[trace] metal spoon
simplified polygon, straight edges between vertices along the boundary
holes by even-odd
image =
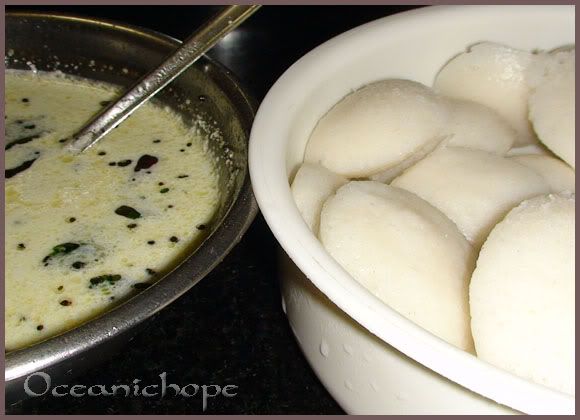
[[[158,67],[143,77],[139,81],[117,100],[108,106],[74,135],[66,147],[71,153],[78,154],[94,145],[104,136],[123,121],[140,106],[162,89],[184,71],[222,38],[237,27],[258,9],[261,5],[234,5],[226,8],[194,33],[172,54]]]

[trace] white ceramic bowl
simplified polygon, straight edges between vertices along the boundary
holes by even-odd
[[[524,49],[547,49],[575,42],[575,10],[573,6],[456,6],[452,7],[428,7],[374,21],[338,36],[313,50],[288,69],[272,88],[262,103],[252,129],[249,157],[252,182],[257,201],[272,231],[292,262],[287,261],[282,270],[283,303],[294,332],[306,356],[320,379],[343,408],[350,413],[491,413],[570,414],[575,412],[575,398],[527,381],[490,365],[446,343],[398,314],[357,283],[325,250],[303,221],[292,199],[289,182],[302,160],[305,147],[311,131],[321,116],[334,104],[354,89],[376,80],[393,77],[408,78],[431,86],[435,75],[445,62],[469,45],[481,41],[493,41]]]

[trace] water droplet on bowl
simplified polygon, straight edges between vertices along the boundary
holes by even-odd
[[[398,393],[394,396],[396,396],[397,400],[404,401],[408,400],[407,399],[407,395],[404,393]]]
[[[321,355],[324,357],[328,357],[329,353],[329,346],[326,341],[322,340],[322,341],[319,348],[320,350]]]
[[[343,348],[346,354],[348,354],[350,357],[353,353],[353,350],[351,346],[347,344],[343,344]]]
[[[347,380],[345,380],[344,384],[345,388],[346,388],[351,391],[352,391],[354,387],[353,386],[351,382]]]

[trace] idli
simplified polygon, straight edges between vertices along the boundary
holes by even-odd
[[[473,336],[478,357],[492,364],[522,377],[572,395],[575,393],[575,196],[557,195],[548,195],[534,198],[524,202],[513,210],[491,232],[480,253],[470,286],[470,298]]]
[[[455,147],[448,147],[436,150],[407,170],[393,181],[391,185],[413,192],[436,207],[456,223],[459,229],[474,246],[480,247],[495,224],[501,220],[508,211],[525,199],[550,192],[549,186],[542,176],[523,165],[504,157],[482,151]]]
[[[301,214],[311,231],[318,235],[320,214],[324,201],[342,185],[346,183],[347,179],[339,175],[335,174],[318,164],[303,163],[297,172],[291,187],[294,200]]]
[[[463,147],[486,151],[500,155],[504,155],[512,147],[516,140],[517,134],[510,124],[495,111],[487,106],[472,101],[452,99],[445,101],[450,109],[449,131],[451,135],[443,142],[449,146]]]
[[[305,162],[318,163],[334,172],[350,178],[361,178],[385,171],[399,164],[428,144],[435,144],[445,137],[443,130],[447,122],[448,111],[429,87],[413,81],[394,79],[389,79],[367,85],[345,97],[324,115],[313,130],[305,151]]]
[[[325,248],[354,278],[371,292],[399,313],[441,338],[462,349],[472,351],[472,343],[468,303],[468,282],[474,265],[474,253],[472,248],[450,220],[438,210],[412,193],[374,181],[352,181],[338,189],[335,195],[330,197],[323,206],[319,236]]]
[[[529,89],[525,76],[527,69],[534,60],[534,55],[529,52],[519,50],[491,42],[483,42],[472,46],[466,51],[451,59],[440,71],[437,75],[434,84],[435,91],[444,95],[459,99],[470,100],[487,106],[493,109],[511,125],[517,131],[516,145],[528,144],[537,141],[528,118],[528,102]]]
[[[528,82],[532,90],[529,97],[529,117],[540,140],[553,152],[575,169],[575,49],[558,51],[551,53],[538,54],[538,58],[530,68],[528,75]]]
[[[569,166],[560,160],[550,156],[529,154],[531,155],[519,155],[510,158],[533,170],[542,176],[550,186],[551,192],[575,191],[575,171]]]

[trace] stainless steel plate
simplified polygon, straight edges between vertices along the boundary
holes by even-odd
[[[79,372],[116,351],[131,338],[140,323],[160,310],[191,288],[217,265],[240,239],[258,212],[252,192],[247,167],[247,142],[256,107],[229,71],[207,57],[203,58],[158,95],[158,100],[180,112],[186,121],[193,121],[197,114],[210,124],[213,152],[218,157],[222,200],[208,237],[183,260],[177,262],[175,268],[152,286],[98,317],[74,329],[35,345],[6,354],[5,378],[7,404],[26,397],[23,384],[29,374],[40,371],[50,374],[53,381],[67,381]],[[7,68],[30,70],[32,64],[37,70],[52,71],[57,70],[74,75],[126,86],[157,65],[178,45],[179,41],[153,31],[105,21],[51,14],[33,13],[6,13],[5,63]]]

